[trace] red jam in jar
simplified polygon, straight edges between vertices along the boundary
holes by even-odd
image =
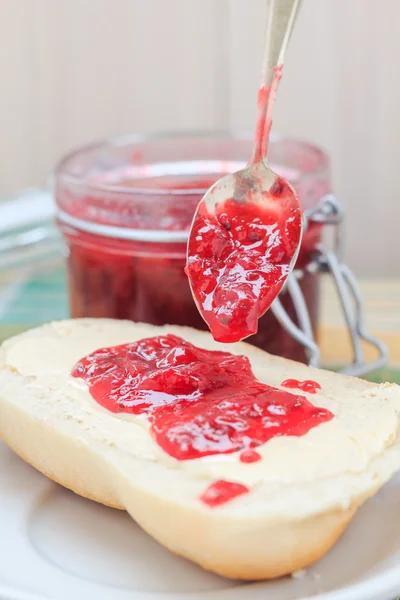
[[[68,275],[71,317],[105,317],[147,322],[155,325],[172,324],[185,325],[200,329],[208,329],[195,305],[185,271],[187,238],[195,208],[208,187],[223,175],[243,167],[252,151],[252,137],[217,135],[213,137],[194,135],[152,138],[124,138],[77,151],[61,162],[56,173],[56,197],[58,208],[58,221],[68,249]],[[274,170],[290,181],[298,193],[303,209],[312,208],[330,189],[328,159],[315,147],[294,140],[272,137],[269,149],[269,161]],[[271,353],[302,361],[306,360],[304,349],[280,325],[270,310],[259,319],[257,333],[246,340]],[[296,267],[302,268],[311,263],[321,237],[321,224],[311,221],[305,231]],[[319,274],[306,271],[299,281],[310,313],[314,332],[317,326]],[[297,322],[294,306],[288,293],[283,289],[280,295],[281,302],[292,319]]]

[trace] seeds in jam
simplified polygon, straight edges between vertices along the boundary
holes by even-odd
[[[168,334],[114,347],[100,349],[80,360],[72,371],[72,376],[85,381],[94,400],[113,413],[127,413],[147,416],[152,437],[166,453],[178,460],[198,459],[205,456],[251,450],[277,436],[302,436],[319,424],[331,420],[334,416],[329,410],[314,406],[303,396],[280,390],[260,382],[254,377],[248,357],[217,351],[210,351],[196,347],[177,336]]]

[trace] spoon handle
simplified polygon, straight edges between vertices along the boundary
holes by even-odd
[[[271,124],[272,111],[277,87],[280,79],[285,53],[301,1],[302,0],[267,0],[267,19],[265,52],[261,76],[261,85],[258,97],[258,114],[253,158],[252,163],[262,161],[266,155]]]

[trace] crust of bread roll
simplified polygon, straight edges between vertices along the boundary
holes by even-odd
[[[315,369],[272,356],[244,343],[228,346],[217,345],[208,333],[177,327],[159,328],[138,324],[89,319],[48,325],[13,338],[4,344],[0,351],[0,438],[24,460],[54,481],[82,496],[112,507],[126,510],[145,531],[173,552],[191,560],[208,570],[229,578],[251,580],[275,578],[305,568],[323,556],[337,540],[361,504],[381,487],[400,466],[400,442],[398,434],[399,388],[393,385],[381,386]],[[52,381],[37,385],[41,378],[32,374],[21,373],[18,367],[7,362],[17,345],[38,344],[55,326],[58,338],[78,327],[88,331],[95,330],[103,340],[102,346],[114,345],[117,339],[122,343],[170,331],[201,347],[224,349],[248,355],[258,378],[260,369],[269,368],[278,372],[280,378],[315,379],[327,390],[327,397],[339,396],[344,390],[378,403],[393,421],[383,447],[372,454],[364,470],[354,473],[341,473],[328,478],[322,472],[315,481],[269,485],[263,481],[258,482],[253,492],[217,508],[209,508],[198,500],[199,493],[213,480],[201,471],[192,474],[190,465],[181,470],[177,465],[140,454],[129,436],[131,422],[121,420],[92,405],[83,406],[63,392]],[[119,328],[119,335],[109,335],[112,327]],[[307,397],[319,406],[319,398]]]

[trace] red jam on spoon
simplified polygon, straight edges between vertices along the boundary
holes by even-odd
[[[284,391],[259,382],[252,373],[250,362],[246,357],[218,351],[211,351],[198,348],[177,336],[170,334],[141,340],[134,343],[99,349],[79,361],[72,371],[72,376],[85,381],[94,400],[113,413],[127,413],[147,416],[152,437],[166,453],[178,460],[196,459],[209,455],[226,454],[244,450],[242,456],[276,436],[302,436],[316,426],[332,419],[334,415],[329,410],[314,406],[303,396]]]
[[[292,203],[293,192],[284,179],[277,179],[270,191],[265,193],[266,205],[251,202],[240,204],[232,199],[210,212],[206,203],[200,203],[192,228],[188,246],[188,259],[186,269],[196,303],[214,338],[221,342],[236,342],[256,333],[259,319],[267,310],[284,285],[299,246],[301,226],[301,211]],[[273,197],[280,198],[280,203],[266,202]]]

